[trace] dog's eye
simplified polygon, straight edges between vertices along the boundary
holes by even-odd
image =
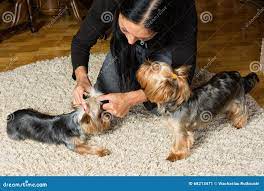
[[[152,70],[157,72],[160,71],[161,67],[160,64],[156,63],[155,62],[152,66]]]

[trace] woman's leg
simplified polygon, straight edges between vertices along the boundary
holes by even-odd
[[[95,88],[103,93],[117,93],[121,92],[120,82],[116,67],[115,60],[112,56],[110,52],[109,52],[106,57],[104,61],[99,74],[96,82],[94,86]]]
[[[117,93],[121,92],[122,88],[120,86],[120,79],[118,73],[117,66],[115,62],[116,60],[112,57],[111,52],[109,52],[106,57],[103,64],[97,79],[97,81],[95,85],[95,88],[104,93]],[[135,44],[136,48],[136,58],[134,59],[137,59],[138,63],[143,63],[146,57],[146,50],[140,46]],[[135,70],[131,76],[131,80],[132,82],[130,86],[126,91],[127,92],[135,90],[140,89],[140,87],[136,79],[136,72]]]

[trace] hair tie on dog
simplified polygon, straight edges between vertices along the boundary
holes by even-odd
[[[177,75],[173,73],[171,77],[174,79],[177,79]]]

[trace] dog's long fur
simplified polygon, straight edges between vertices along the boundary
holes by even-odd
[[[255,73],[250,73],[245,77],[241,77],[239,73],[235,71],[225,72],[221,72],[212,77],[208,82],[195,89],[191,90],[187,80],[189,66],[182,66],[174,70],[166,63],[154,61],[146,61],[139,69],[137,72],[137,79],[145,93],[147,98],[152,102],[157,103],[159,109],[165,116],[169,116],[167,120],[169,125],[173,130],[173,134],[175,138],[170,154],[167,159],[171,161],[179,160],[187,157],[190,153],[190,149],[193,144],[193,130],[205,122],[209,122],[214,116],[221,112],[225,112],[236,128],[241,128],[245,126],[247,122],[248,114],[247,107],[245,101],[245,94],[251,90],[259,80]]]
[[[85,112],[81,106],[79,105],[72,106],[76,109],[71,113],[54,116],[49,115],[41,113],[32,109],[24,109],[16,111],[8,116],[7,129],[7,133],[10,138],[16,140],[21,140],[30,139],[42,142],[56,144],[64,144],[70,149],[80,154],[95,154],[99,156],[104,156],[110,153],[107,149],[101,147],[88,145],[87,141],[90,135],[100,133],[110,128],[111,118],[111,114],[104,112],[101,108],[101,103],[95,100],[97,96],[101,95],[101,93],[97,92],[93,89],[91,92],[90,96],[86,101],[87,107],[89,108],[89,112]]]

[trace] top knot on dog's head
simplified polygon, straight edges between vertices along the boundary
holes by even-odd
[[[190,89],[187,78],[188,78],[189,67],[184,65],[174,70],[172,68],[170,65],[164,62],[154,61],[147,60],[146,62],[141,65],[136,74],[138,82],[146,95],[149,101],[159,104],[167,102],[175,101],[179,104],[188,99],[190,95]]]

